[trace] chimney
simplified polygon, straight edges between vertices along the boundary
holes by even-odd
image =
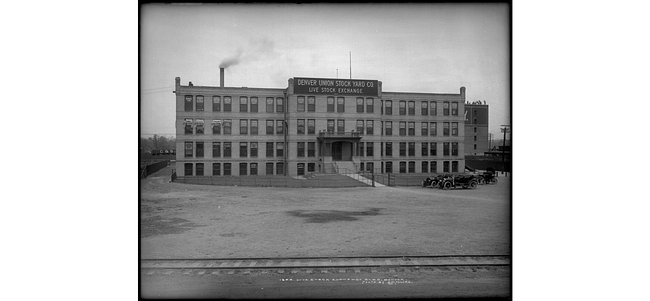
[[[224,88],[224,68],[220,68],[220,87]]]

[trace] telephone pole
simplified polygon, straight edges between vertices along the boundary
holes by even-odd
[[[502,162],[503,170],[505,173],[506,169],[505,159],[506,139],[506,133],[508,133],[510,129],[509,130],[509,125],[500,125],[502,126],[501,130],[504,134],[503,142],[502,155]]]

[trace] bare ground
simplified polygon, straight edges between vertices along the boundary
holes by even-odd
[[[336,256],[471,254],[510,254],[510,182],[500,176],[498,185],[481,185],[475,190],[460,189],[447,191],[415,187],[298,188],[212,186],[169,183],[171,171],[168,167],[141,181],[140,217],[141,258],[212,258]]]

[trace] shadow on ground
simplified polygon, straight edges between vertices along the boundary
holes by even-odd
[[[355,216],[374,216],[379,215],[382,208],[371,208],[364,211],[351,211],[329,210],[295,210],[286,212],[290,215],[297,217],[305,218],[307,223],[322,223],[344,221],[354,221],[359,219]]]

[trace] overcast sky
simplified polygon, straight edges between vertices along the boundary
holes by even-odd
[[[383,91],[404,92],[459,93],[460,86],[465,86],[467,101],[485,100],[490,107],[490,132],[498,135],[500,124],[510,124],[510,41],[508,5],[503,4],[474,4],[308,5],[243,5],[225,4],[203,5],[151,5],[142,5],[140,24],[141,78],[141,130],[143,137],[155,134],[170,136],[175,134],[175,111],[174,78],[181,77],[181,83],[186,86],[190,80],[195,85],[219,86],[219,64],[230,63],[226,70],[225,86],[241,87],[285,88],[290,77],[314,77],[337,78],[350,78],[350,51],[352,78],[378,80],[383,82]]]

